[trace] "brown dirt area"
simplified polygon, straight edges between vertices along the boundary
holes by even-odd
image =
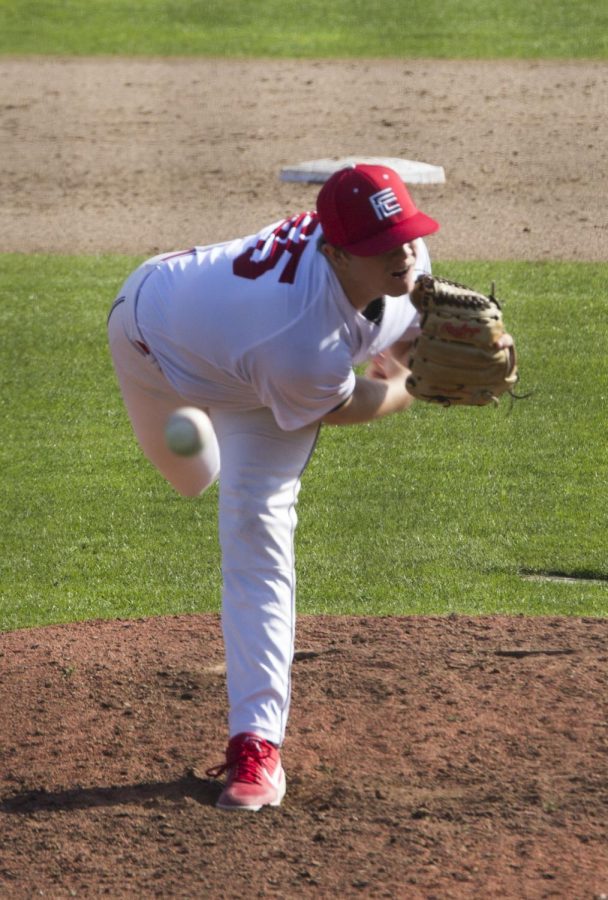
[[[37,61],[0,59],[0,191],[0,251],[125,252],[138,254],[222,240],[245,234],[296,210],[313,208],[318,187],[279,182],[280,167],[313,158],[352,155],[404,157],[445,167],[446,184],[411,187],[415,198],[443,227],[429,242],[434,258],[605,259],[608,224],[603,181],[608,164],[608,124],[604,106],[608,88],[608,66],[602,63],[374,62],[115,61]]]
[[[607,705],[608,619],[496,617],[300,618],[298,625],[291,721],[283,753],[289,788],[283,807],[254,814],[224,814],[213,807],[219,786],[204,776],[205,767],[221,761],[225,738],[226,706],[221,635],[217,616],[199,615],[26,629],[0,636],[0,897],[220,897],[591,898],[608,896],[608,710]],[[602,63],[271,62],[2,59],[0,63],[0,252],[149,253],[234,237],[314,203],[317,187],[279,182],[280,167],[302,160],[355,154],[400,156],[444,166],[446,184],[411,187],[416,201],[443,226],[429,242],[433,258],[604,260],[607,224],[605,196],[597,182],[606,173],[608,67]]]

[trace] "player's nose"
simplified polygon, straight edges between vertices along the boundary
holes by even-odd
[[[403,256],[408,256],[413,255],[413,249],[412,244],[408,242],[397,246],[394,250],[395,254]]]
[[[393,261],[398,261],[408,266],[413,260],[414,256],[412,248],[410,244],[403,244],[394,249],[392,256]]]

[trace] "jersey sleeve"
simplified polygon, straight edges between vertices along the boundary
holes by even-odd
[[[257,355],[248,361],[248,376],[262,404],[270,407],[280,428],[289,431],[310,425],[344,403],[354,391],[356,379],[352,364],[352,358],[345,347],[336,344],[332,347],[323,348],[313,355],[306,346],[292,348],[289,355],[278,354],[272,356],[272,348],[264,347],[264,359]]]

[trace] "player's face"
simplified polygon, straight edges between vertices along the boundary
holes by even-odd
[[[354,265],[358,268],[362,281],[369,280],[371,290],[372,282],[378,287],[374,289],[376,297],[379,293],[391,296],[399,296],[405,293],[409,293],[413,287],[413,278],[416,259],[416,242],[411,242],[396,247],[382,254],[371,257],[355,257]]]
[[[355,307],[361,308],[380,295],[398,296],[411,292],[414,282],[414,269],[419,241],[414,241],[401,245],[379,255],[364,257],[340,251],[336,254],[328,255],[348,297]]]

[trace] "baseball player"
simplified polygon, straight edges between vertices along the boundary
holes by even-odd
[[[217,806],[229,810],[259,810],[263,805],[279,806],[286,789],[280,754],[288,717],[295,620],[294,534],[300,481],[322,424],[343,425],[367,422],[408,408],[413,401],[406,389],[405,352],[417,328],[417,314],[408,296],[419,273],[430,273],[430,258],[422,237],[437,231],[438,223],[417,209],[399,175],[384,166],[358,165],[337,171],[320,190],[315,211],[300,213],[244,238],[153,257],[128,277],[109,314],[109,342],[117,376],[134,432],[145,455],[179,493],[191,497],[201,494],[219,477],[219,532],[222,556],[222,627],[225,645],[229,710],[229,740],[224,763],[207,774],[228,776]],[[165,443],[164,431],[168,416],[185,404],[205,411],[202,450],[192,457],[177,456]],[[370,360],[366,375],[355,375],[354,365]]]

